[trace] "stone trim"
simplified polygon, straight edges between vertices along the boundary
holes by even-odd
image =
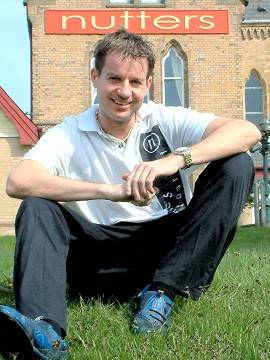
[[[270,37],[270,25],[266,25],[268,26],[256,26],[242,27],[241,30],[242,39],[245,40],[262,40],[269,39]]]

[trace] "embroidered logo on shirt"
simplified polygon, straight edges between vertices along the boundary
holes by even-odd
[[[176,173],[170,176],[160,178],[156,179],[154,185],[159,188],[160,191],[157,196],[163,208],[167,209],[169,213],[174,212],[176,213],[182,210],[186,207],[186,200],[182,180],[178,170]],[[157,124],[148,132],[140,135],[140,153],[143,161],[150,161],[157,160],[164,157],[171,152],[165,138]]]

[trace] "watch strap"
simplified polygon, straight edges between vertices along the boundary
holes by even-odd
[[[192,153],[190,148],[186,147],[180,147],[182,148],[177,148],[174,152],[174,154],[182,156],[184,160],[185,166],[182,168],[185,169],[189,168],[191,167],[193,163],[192,158]]]

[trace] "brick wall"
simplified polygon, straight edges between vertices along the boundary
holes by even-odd
[[[17,138],[0,138],[0,152],[1,156],[0,167],[0,225],[0,236],[10,234],[14,234],[14,222],[17,210],[21,200],[14,199],[7,196],[5,192],[6,180],[9,173],[15,166],[19,161],[27,150],[27,147],[20,145]]]
[[[4,138],[0,138],[0,152],[1,156],[0,167],[0,225],[0,236],[10,234],[14,234],[14,222],[17,210],[20,203],[20,200],[10,198],[6,194],[6,180],[8,175],[11,170],[19,161],[22,157],[25,152],[27,147],[20,145],[17,137],[8,137]]]
[[[11,121],[0,111],[0,236],[14,233],[14,221],[16,214],[20,201],[16,199],[13,199],[7,196],[5,191],[6,185],[6,180],[8,175],[11,170],[19,161],[23,155],[28,149],[30,147],[19,145],[19,138],[15,127]]]

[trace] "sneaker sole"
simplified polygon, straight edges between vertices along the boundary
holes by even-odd
[[[7,314],[0,313],[0,353],[5,359],[10,360],[32,360],[37,359],[33,352],[33,349],[31,341],[22,326]]]

